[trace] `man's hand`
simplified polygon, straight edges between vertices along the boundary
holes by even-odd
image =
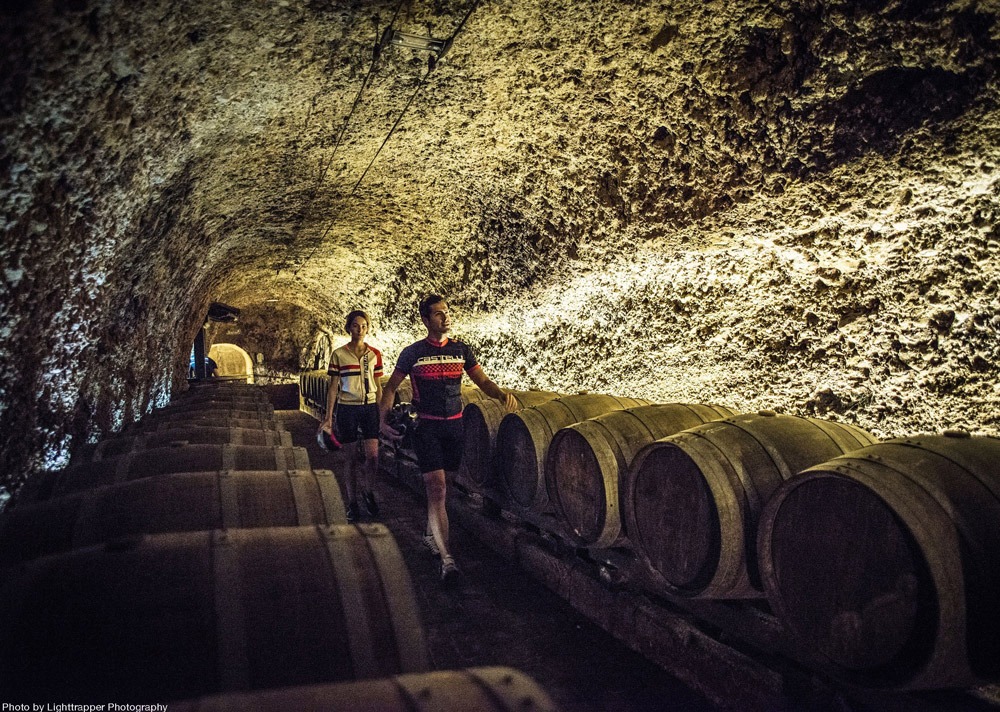
[[[516,399],[510,392],[506,392],[503,401],[504,406],[507,413],[512,413],[518,410],[518,403]]]
[[[387,440],[393,443],[397,444],[402,441],[403,435],[383,421],[380,425],[380,435]]]

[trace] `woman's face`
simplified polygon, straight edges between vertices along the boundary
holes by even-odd
[[[369,325],[366,319],[361,316],[357,316],[352,321],[349,328],[349,332],[353,340],[354,339],[364,339],[368,332]]]

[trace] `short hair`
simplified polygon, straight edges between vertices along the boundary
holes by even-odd
[[[429,318],[433,304],[445,301],[444,297],[438,294],[431,294],[424,297],[419,303],[419,312],[422,318]]]
[[[371,325],[371,321],[366,312],[362,310],[353,310],[346,316],[345,331],[349,333],[352,322],[359,316],[365,319],[369,326]]]

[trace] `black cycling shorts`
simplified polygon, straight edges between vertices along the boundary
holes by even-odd
[[[336,416],[335,431],[340,442],[344,444],[355,442],[359,440],[377,439],[379,435],[380,424],[377,404],[356,405],[338,403],[335,410]]]
[[[439,420],[421,419],[414,435],[414,448],[421,474],[439,470],[453,471],[458,469],[461,463],[464,437],[464,427],[462,418],[447,420]]]

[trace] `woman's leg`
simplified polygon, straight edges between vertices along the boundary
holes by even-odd
[[[358,491],[357,470],[355,462],[358,452],[358,442],[346,443],[343,449],[345,457],[345,468],[344,466],[345,478],[344,483],[346,492],[346,496],[348,504],[357,503],[360,492]]]
[[[378,448],[379,443],[378,439],[367,439],[362,442],[363,452],[363,457],[361,482],[362,488],[368,491],[373,491],[377,476],[378,458],[379,453]]]

